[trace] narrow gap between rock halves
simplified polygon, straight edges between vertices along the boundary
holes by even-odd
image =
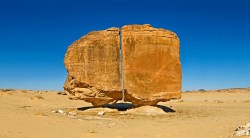
[[[123,57],[123,53],[122,48],[123,50],[122,45],[122,32],[120,27],[119,31],[119,35],[120,45],[120,58],[121,70],[122,84],[122,101],[123,103],[125,98],[124,83],[124,72]]]

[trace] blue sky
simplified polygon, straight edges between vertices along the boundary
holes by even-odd
[[[105,29],[111,27],[120,27],[127,24],[141,24],[148,23],[155,27],[165,28],[173,31],[177,33],[181,42],[181,58],[183,74],[183,90],[208,89],[215,89],[235,87],[250,87],[250,0],[244,0],[170,0],[87,0],[13,0],[0,0],[0,88],[40,89],[49,90],[62,90],[65,79],[67,74],[63,64],[64,55],[69,45],[76,40],[90,31]]]

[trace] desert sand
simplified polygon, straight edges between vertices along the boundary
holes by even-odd
[[[195,92],[186,92],[182,93],[182,98],[178,100],[172,100],[168,102],[160,103],[158,107],[152,107],[148,106],[121,111],[110,108],[91,108],[91,104],[85,102],[80,100],[69,100],[66,95],[59,94],[54,91],[40,91],[18,90],[0,90],[0,137],[7,138],[11,138],[15,137],[22,138],[54,138],[58,137],[63,138],[75,137],[88,138],[102,137],[115,138],[151,137],[162,138],[172,138],[176,137],[181,138],[221,138],[232,137],[234,130],[240,126],[250,122],[250,88],[244,89],[228,89],[215,91]],[[124,109],[119,106],[119,109]]]

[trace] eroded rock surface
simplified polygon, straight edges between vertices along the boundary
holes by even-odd
[[[121,28],[110,28],[106,30],[91,32],[73,43],[68,49],[64,61],[68,74],[64,87],[65,91],[70,99],[78,99],[90,102],[95,106],[101,106],[105,104],[112,103],[118,100],[122,99],[122,76],[124,71],[125,101],[132,102],[135,106],[148,105],[154,105],[161,101],[167,101],[176,98],[180,98],[181,94],[181,69],[179,49],[179,40],[176,34],[167,30],[154,28],[147,24],[145,25],[128,25]],[[120,47],[120,37],[121,40],[123,60],[121,62]],[[122,62],[124,69],[120,67]]]
[[[119,28],[111,28],[106,30],[100,31],[91,32],[83,37],[76,41],[69,47],[65,56],[64,63],[67,70],[68,74],[64,87],[65,91],[68,95],[70,99],[77,99],[84,100],[91,103],[96,106],[99,106],[108,103],[113,102],[120,99],[121,95],[121,82],[120,57],[119,51],[120,49],[119,32]]]
[[[179,47],[180,43],[178,38],[176,34],[170,31],[164,29],[160,29],[154,28],[147,24],[143,25],[128,25],[122,27],[122,38],[123,52],[124,72],[124,76],[125,88],[127,92],[130,96],[126,97],[126,101],[133,101],[133,103],[141,105],[153,105],[160,101],[167,101],[174,98],[180,98],[181,94],[181,73],[180,54]]]

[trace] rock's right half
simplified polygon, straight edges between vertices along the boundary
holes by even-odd
[[[124,73],[124,86],[126,94],[124,100],[132,102],[135,106],[148,105],[154,105],[161,101],[168,101],[171,99],[177,99],[181,97],[181,88],[182,78],[180,58],[180,43],[178,38],[176,34],[168,30],[154,28],[147,24],[143,25],[128,25],[122,27],[122,46]]]

